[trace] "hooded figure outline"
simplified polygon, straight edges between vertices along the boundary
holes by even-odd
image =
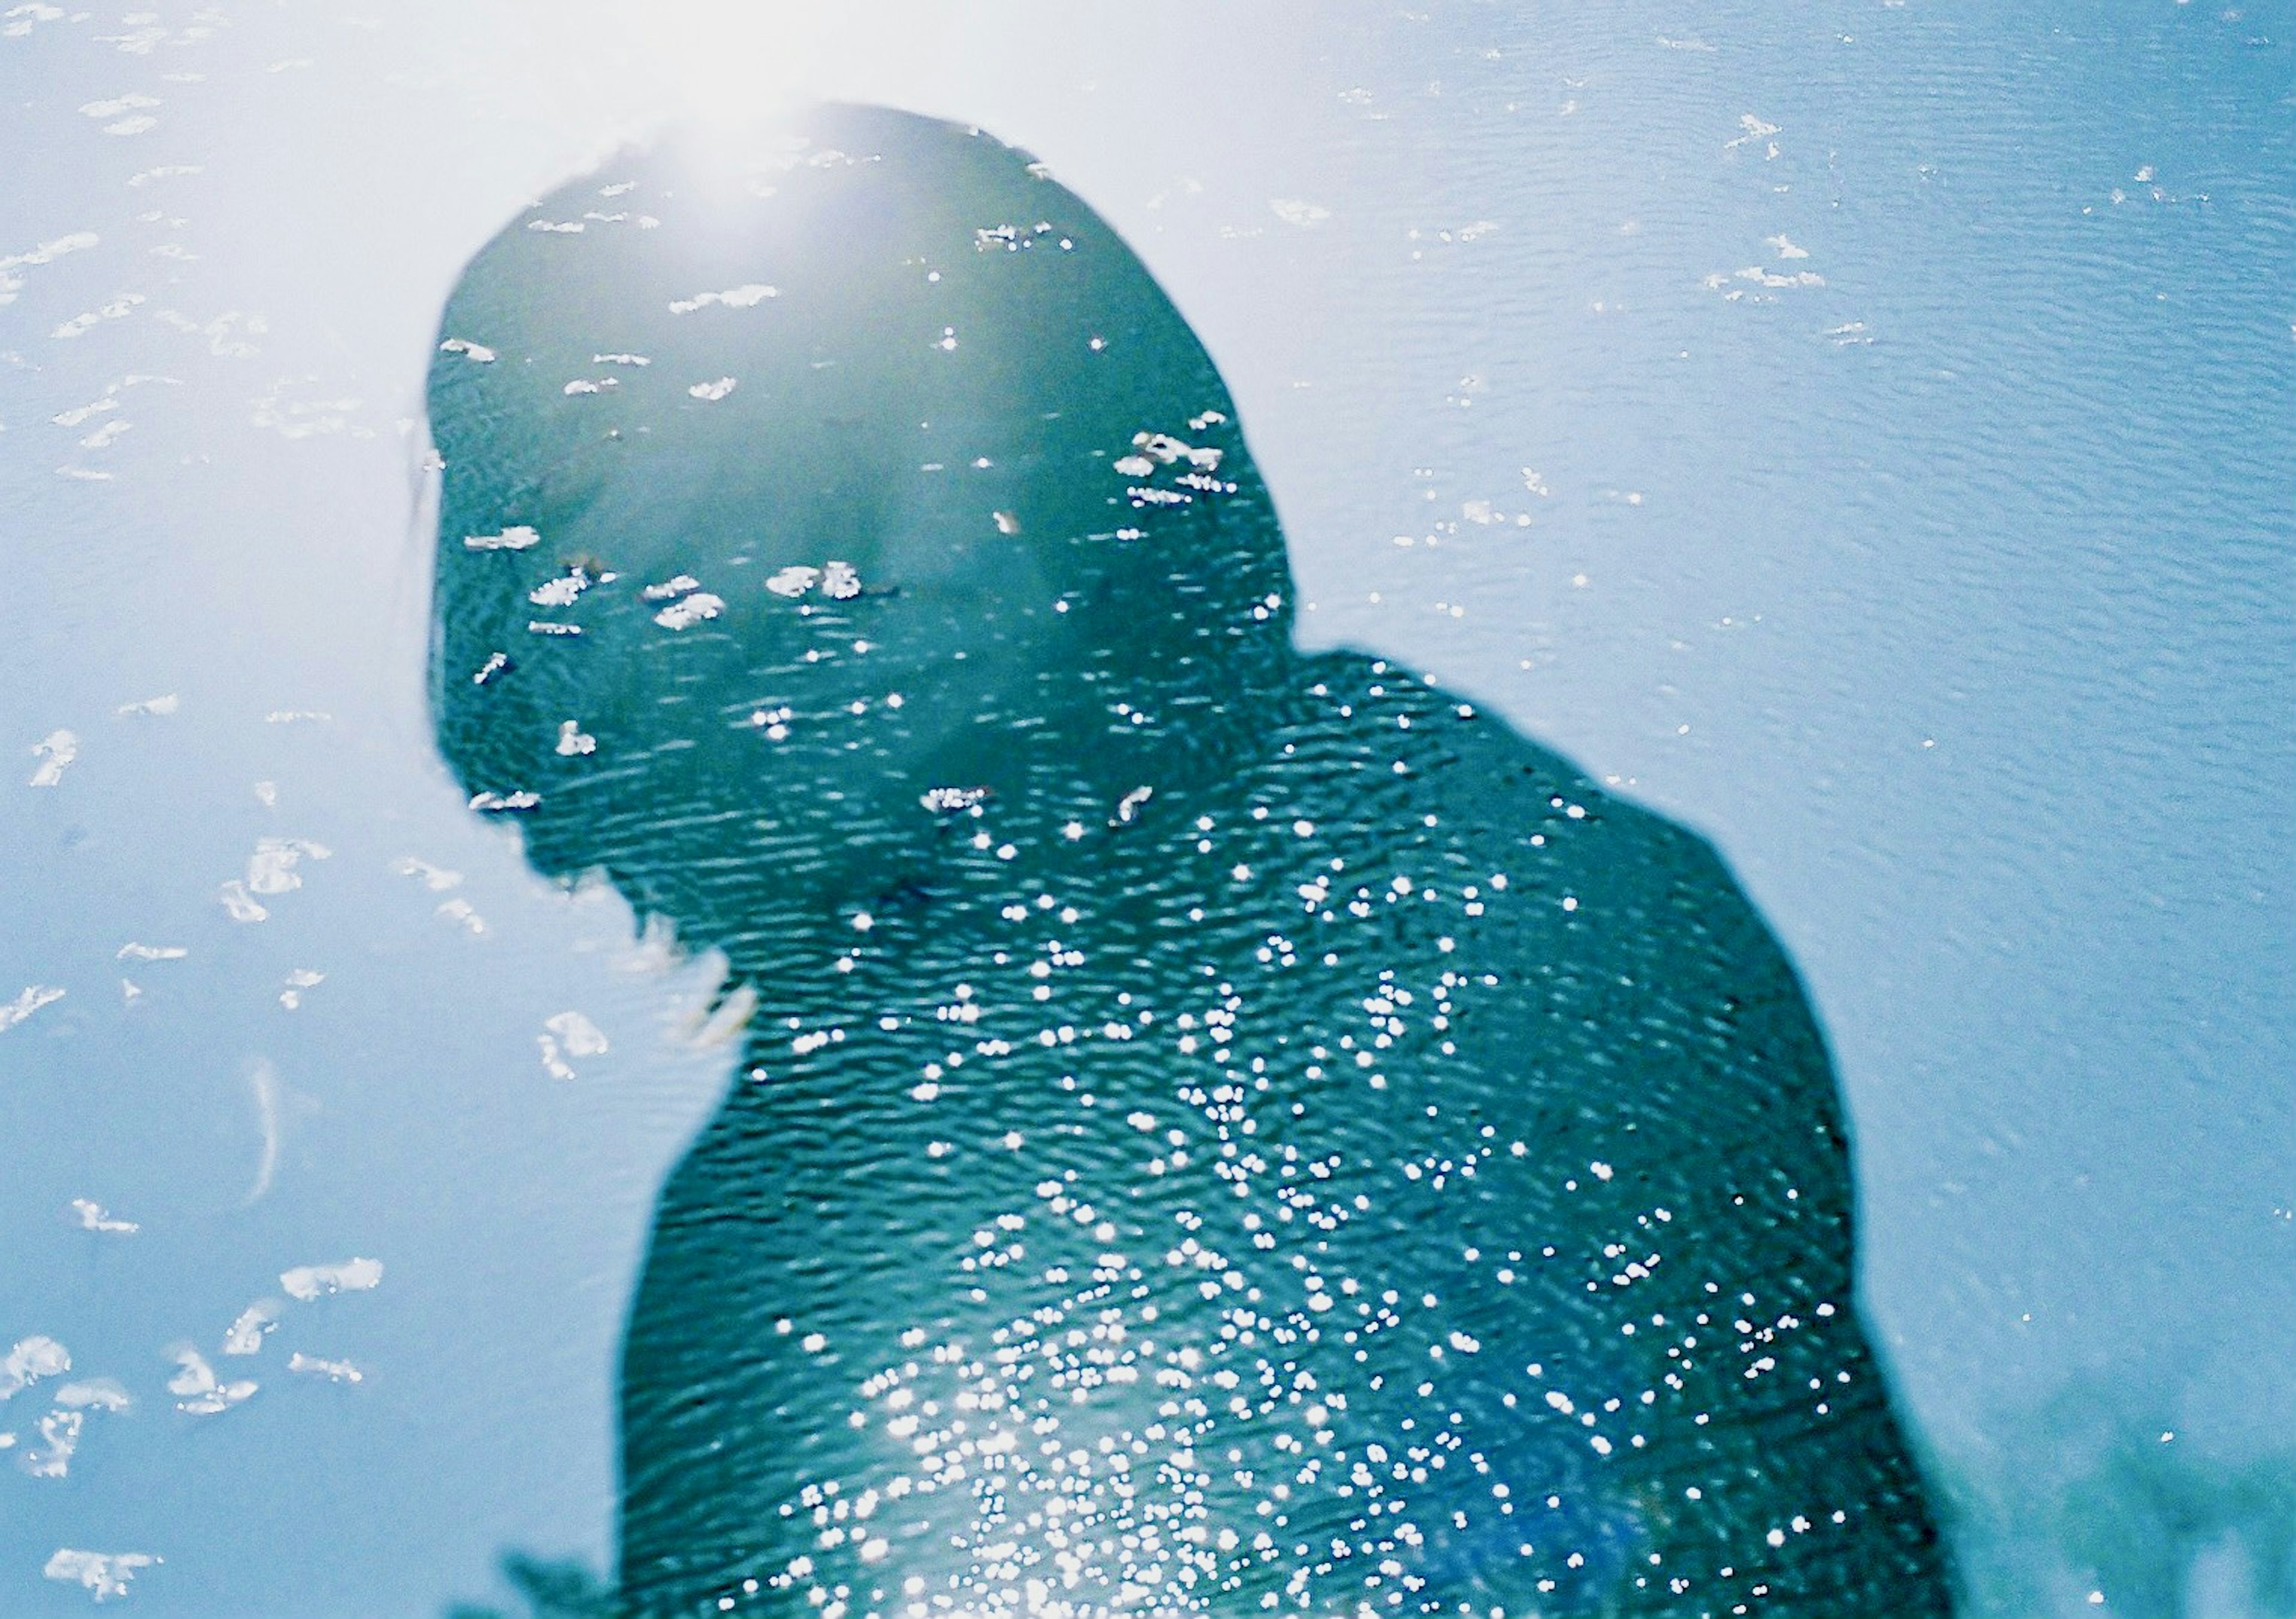
[[[596,870],[756,999],[729,1095],[664,1185],[622,1352],[619,1604],[630,1616],[818,1608],[828,1616],[1113,1613],[1915,1614],[1949,1612],[1942,1550],[1853,1303],[1853,1186],[1830,1061],[1792,968],[1711,849],[1460,700],[1364,655],[1297,651],[1283,534],[1214,364],[1137,258],[1041,166],[977,130],[882,110],[829,107],[745,169],[660,146],[569,184],[504,229],[465,271],[446,310],[428,394],[442,478],[430,683],[440,750],[477,808],[516,818],[536,870],[566,882]]]

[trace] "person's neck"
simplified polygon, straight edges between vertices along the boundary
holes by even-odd
[[[1009,907],[1048,897],[1100,920],[1211,904],[1213,883],[1198,895],[1185,870],[1201,818],[1227,829],[1246,824],[1265,769],[1305,698],[1305,661],[1292,658],[1210,691],[1168,683],[1162,707],[1132,733],[1112,736],[1105,714],[1095,712],[1033,739],[1015,787],[933,815],[920,810],[915,838],[891,848],[863,848],[859,860],[794,893],[782,883],[755,895],[742,938],[726,945],[732,977],[758,997],[752,1026],[783,1041],[792,1018],[803,1027],[824,1026],[856,1011],[905,1003],[948,963],[1009,942]]]

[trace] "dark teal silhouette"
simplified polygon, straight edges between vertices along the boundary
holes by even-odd
[[[1411,1614],[1926,1615],[1948,1611],[1941,1550],[1853,1304],[1852,1190],[1833,1077],[1792,970],[1713,852],[1450,695],[1365,657],[1298,653],[1283,535],[1210,357],[1124,243],[1036,164],[978,132],[884,111],[830,109],[746,168],[669,149],[622,158],[512,222],[470,266],[447,309],[429,403],[444,467],[432,683],[440,748],[479,808],[517,817],[536,869],[565,880],[596,869],[757,997],[737,1082],[663,1190],[622,1359],[619,1596],[626,1615]]]

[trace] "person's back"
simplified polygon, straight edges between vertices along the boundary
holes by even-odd
[[[1212,1611],[1914,1615],[1948,1611],[1941,1552],[1853,1310],[1849,1173],[1831,1071],[1791,969],[1710,851],[1448,696],[1367,658],[1294,652],[1281,533],[1213,367],[1138,264],[1079,202],[991,140],[901,115],[829,110],[777,170],[709,198],[665,158],[562,192],[480,256],[449,307],[431,413],[446,462],[436,677],[443,750],[481,805],[524,805],[530,857],[561,877],[598,866],[758,997],[733,1093],[666,1186],[623,1356],[621,1603],[632,1615],[813,1606],[828,1615]]]

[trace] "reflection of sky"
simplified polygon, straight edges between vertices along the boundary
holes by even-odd
[[[0,488],[13,576],[0,648],[7,749],[75,733],[56,787],[0,790],[0,1010],[27,985],[67,990],[0,1034],[0,1348],[42,1333],[135,1398],[126,1413],[89,1403],[68,1478],[0,1468],[0,1607],[77,1607],[87,1593],[38,1574],[58,1546],[161,1555],[134,1585],[139,1611],[424,1612],[487,1587],[499,1545],[601,1555],[610,1490],[612,1341],[657,1178],[715,1092],[726,1051],[686,1040],[707,985],[633,944],[618,900],[554,895],[463,809],[431,758],[419,680],[428,540],[416,511],[419,392],[435,315],[463,257],[516,209],[673,95],[718,109],[791,81],[967,117],[1039,153],[1141,250],[1225,367],[1290,528],[1313,637],[1405,655],[1718,839],[1802,965],[1835,1041],[1860,1141],[1870,1302],[1916,1415],[1944,1454],[1967,1459],[2079,1374],[2188,1389],[2180,1421],[2202,1444],[2296,1420],[2284,1344],[2296,1323],[2290,848],[2296,225],[2284,19],[2163,5],[2111,21],[1864,5],[1773,24],[1748,9],[1540,28],[1464,6],[1409,15],[984,12],[851,42],[754,25],[726,44],[691,20],[652,41],[499,5],[111,21],[12,12],[0,39],[12,175],[1,220],[0,382]],[[178,1346],[258,1393],[218,1414],[177,1411]],[[283,1271],[375,1258],[377,1286],[288,1298]],[[278,1322],[254,1356],[223,1353],[242,1310],[277,1296]],[[0,1404],[0,1425],[32,1445],[53,1380]],[[236,923],[217,894],[233,880],[268,920]],[[85,1231],[76,1198],[140,1231]]]

